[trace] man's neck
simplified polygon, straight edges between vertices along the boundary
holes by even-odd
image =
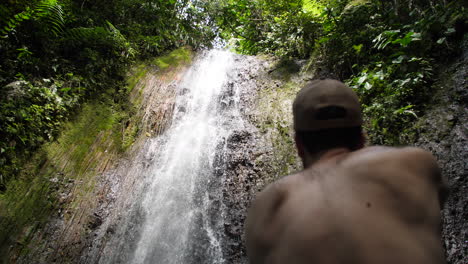
[[[303,160],[303,164],[304,168],[305,169],[319,162],[323,162],[351,152],[348,148],[340,147],[341,148],[336,148],[325,150],[321,152],[311,155],[306,155]]]

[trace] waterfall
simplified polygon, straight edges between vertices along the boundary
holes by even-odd
[[[132,245],[125,245],[129,252],[125,252],[117,247],[108,251],[114,254],[126,254],[126,257],[101,256],[100,263],[132,263],[136,264],[149,263],[177,264],[204,263],[227,263],[223,257],[222,240],[224,235],[222,194],[220,177],[215,175],[216,161],[225,147],[227,139],[232,130],[243,127],[243,121],[238,107],[239,95],[236,85],[227,82],[233,66],[233,55],[225,51],[214,50],[203,53],[193,64],[177,88],[177,95],[171,125],[162,136],[150,140],[148,149],[158,149],[147,153],[149,164],[142,170],[133,170],[144,175],[145,181],[138,202],[133,206],[139,210],[131,221],[137,221],[131,231],[124,231],[137,237],[130,239],[130,235],[123,235],[117,238],[119,244],[135,243]],[[152,158],[150,153],[156,153]]]

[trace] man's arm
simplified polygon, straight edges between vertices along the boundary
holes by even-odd
[[[445,177],[441,174],[441,170],[435,157],[429,152],[419,148],[409,147],[405,149],[410,153],[410,161],[416,168],[420,173],[417,174],[421,175],[425,175],[429,176],[429,179],[436,188],[438,193],[438,198],[441,210],[445,202],[449,193],[449,189],[447,181]]]
[[[442,175],[441,170],[436,159],[433,155],[428,152],[425,152],[430,155],[429,160],[431,164],[431,169],[432,179],[437,188],[439,201],[440,209],[442,209],[447,199],[449,192],[449,188],[448,183],[446,178]]]
[[[281,180],[271,184],[261,192],[258,195],[253,202],[249,210],[245,226],[246,241],[247,253],[251,263],[264,263],[265,259],[264,259],[268,254],[273,244],[276,235],[274,231],[275,219],[275,215],[286,197],[286,191]]]

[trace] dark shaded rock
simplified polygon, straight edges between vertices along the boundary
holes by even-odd
[[[420,119],[417,126],[421,126],[419,136],[414,145],[430,150],[437,158],[444,177],[448,180],[450,191],[447,201],[442,211],[443,221],[443,237],[448,263],[455,264],[465,264],[468,259],[468,168],[468,107],[467,102],[468,84],[466,80],[468,69],[468,50],[465,46],[465,53],[461,60],[444,70],[441,75],[442,79],[432,87],[440,87],[439,91],[435,94],[426,115]]]
[[[92,215],[90,216],[88,224],[88,228],[93,229],[91,230],[95,229],[102,224],[103,221],[101,216],[97,213],[96,212]]]
[[[228,137],[227,142],[227,147],[232,149],[236,148],[240,146],[240,144],[244,144],[248,142],[251,138],[251,133],[250,133],[247,131],[235,131]]]
[[[179,95],[185,95],[190,92],[190,89],[189,89],[185,87],[181,89],[179,89]]]

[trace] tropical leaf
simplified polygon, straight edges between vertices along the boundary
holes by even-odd
[[[17,27],[22,21],[31,19],[33,16],[34,10],[28,7],[22,12],[14,15],[14,16],[9,19],[7,18],[10,14],[9,10],[5,7],[0,5],[0,34],[5,35],[6,35]]]
[[[41,2],[36,5],[35,10],[37,17],[41,19],[55,36],[59,36],[63,32],[65,27],[64,12],[61,6],[57,2],[56,0],[47,0]]]
[[[44,24],[44,28],[48,28],[54,36],[59,36],[63,32],[65,27],[64,12],[62,8],[58,3],[57,0],[44,0],[30,7],[26,7],[25,10],[12,16],[13,17],[4,19],[9,13],[7,8],[0,4],[0,34],[5,35],[12,31],[20,25],[23,21],[28,20],[37,20]]]

